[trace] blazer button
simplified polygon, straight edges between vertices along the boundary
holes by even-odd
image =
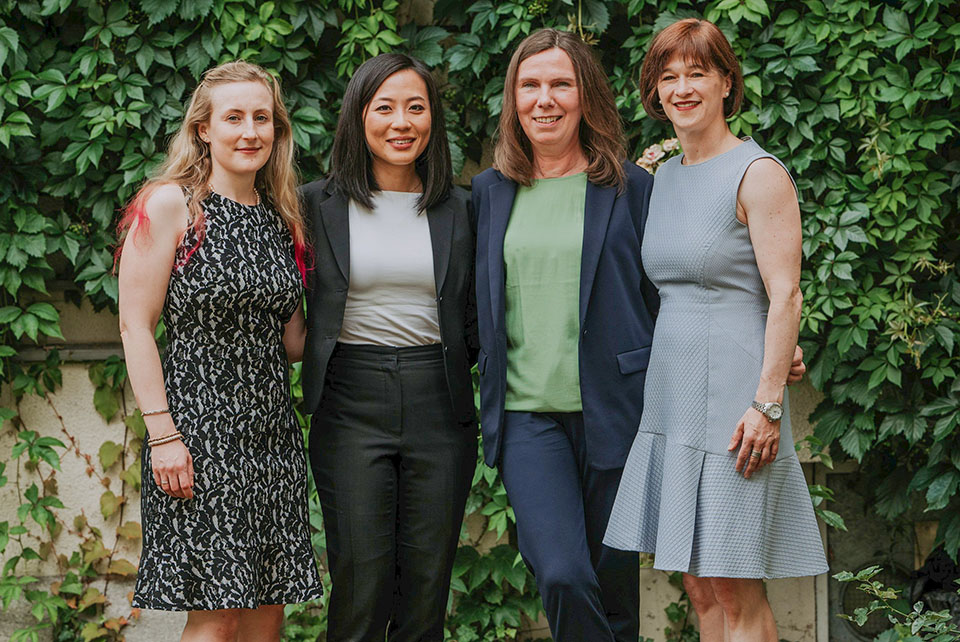
[[[443,349],[443,350],[445,353],[448,352],[449,348],[448,346],[444,346]]]
[[[587,335],[587,331],[585,328],[582,332],[583,337],[584,336]]]
[[[443,301],[443,297],[442,295],[438,297],[438,301]]]

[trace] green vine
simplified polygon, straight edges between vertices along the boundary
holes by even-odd
[[[900,591],[886,586],[879,581],[872,579],[883,570],[877,566],[871,566],[862,570],[855,574],[845,571],[834,575],[835,579],[842,583],[858,582],[857,589],[874,598],[867,606],[857,608],[852,616],[843,614],[838,617],[854,622],[857,626],[863,626],[872,614],[879,613],[886,615],[893,627],[875,638],[876,642],[950,642],[960,639],[960,628],[954,623],[954,619],[949,610],[939,611],[929,611],[921,600],[911,606],[902,596]]]
[[[79,443],[56,406],[64,368],[55,346],[64,342],[51,290],[99,309],[115,309],[117,292],[112,256],[116,212],[157,164],[201,71],[222,61],[249,57],[283,78],[305,180],[324,172],[345,81],[362,60],[387,50],[407,51],[438,69],[456,170],[483,165],[499,115],[508,56],[524,36],[543,25],[575,30],[594,46],[612,82],[633,158],[671,134],[665,125],[645,116],[636,85],[642,58],[652,33],[677,18],[698,14],[719,23],[743,62],[746,92],[744,110],[730,122],[735,133],[753,136],[790,166],[802,194],[805,310],[801,338],[813,383],[826,396],[814,415],[817,431],[806,443],[823,463],[854,458],[877,491],[871,509],[892,520],[938,519],[937,539],[954,558],[960,549],[960,281],[960,156],[955,115],[960,107],[960,8],[954,1],[784,0],[581,0],[435,1],[430,25],[406,19],[409,2],[370,0],[127,0],[0,0],[0,199],[0,374],[4,388],[2,436],[11,449],[0,454],[0,490],[16,498],[16,511],[0,517],[0,603],[5,611],[15,602],[28,605],[35,621],[14,634],[14,640],[36,640],[51,629],[56,640],[118,640],[138,615],[106,600],[110,582],[132,577],[140,530],[127,508],[138,492],[143,421],[123,393],[127,373],[118,357],[89,365],[95,407],[112,428],[93,450]],[[459,640],[510,640],[541,613],[534,583],[516,554],[514,517],[495,472],[478,467],[451,596],[448,637]],[[58,482],[63,458],[79,458],[91,486],[98,485],[106,530],[91,526],[82,510],[62,504]],[[287,607],[286,640],[312,640],[325,634],[323,603]],[[39,401],[56,419],[51,426],[24,423],[24,400]],[[833,498],[828,488],[810,488],[820,517],[839,528],[841,518],[823,506]],[[670,614],[672,639],[690,639],[682,598]],[[315,496],[310,508],[317,557],[325,565],[324,538]],[[43,563],[57,567],[58,580],[49,587],[30,574]],[[80,543],[67,551],[65,533]]]

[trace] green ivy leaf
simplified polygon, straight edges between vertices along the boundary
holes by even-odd
[[[19,317],[23,312],[21,309],[15,306],[6,306],[0,309],[0,323],[5,324],[9,324]]]
[[[123,445],[108,440],[103,443],[100,448],[98,453],[100,462],[103,470],[105,471],[115,464],[119,460],[124,449]]]
[[[179,8],[178,15],[185,20],[195,20],[200,18],[204,18],[208,15],[214,4],[213,0],[181,0]]]
[[[904,12],[896,10],[892,6],[888,5],[884,9],[882,19],[884,26],[893,31],[906,36],[911,35],[911,29],[909,20]]]
[[[142,537],[142,529],[140,523],[129,521],[118,527],[117,532],[118,536],[122,537],[129,540],[140,540]]]
[[[131,576],[136,575],[137,568],[129,561],[122,559],[113,559],[108,566],[107,573],[110,574],[124,576]]]
[[[104,518],[108,519],[117,512],[123,500],[115,495],[112,491],[108,490],[101,495],[100,502],[101,512]]]
[[[96,388],[94,395],[94,405],[97,411],[105,421],[110,422],[119,409],[116,393],[112,388],[105,386]]]
[[[942,474],[932,481],[927,489],[926,498],[928,504],[924,511],[939,510],[945,508],[950,500],[956,492],[960,483],[960,472],[954,470],[950,470]]]
[[[142,415],[138,409],[132,414],[124,417],[124,423],[138,438],[143,439],[146,434],[146,427]]]

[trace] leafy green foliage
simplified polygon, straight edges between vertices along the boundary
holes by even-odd
[[[871,579],[883,570],[877,566],[871,566],[855,574],[845,571],[832,576],[840,582],[859,582],[857,588],[874,599],[865,607],[858,607],[853,615],[839,614],[839,617],[852,621],[861,627],[873,613],[883,613],[894,626],[875,638],[876,642],[949,642],[960,638],[960,628],[954,623],[952,614],[947,610],[936,612],[926,610],[923,602],[917,602],[911,606],[901,597],[899,590],[885,586],[881,582]]]
[[[801,335],[813,384],[825,393],[808,446],[829,466],[834,459],[854,458],[875,478],[875,511],[894,520],[925,510],[940,520],[938,539],[954,557],[960,547],[960,349],[960,282],[955,264],[960,253],[960,163],[956,114],[960,105],[960,8],[949,0],[908,0],[904,2],[761,0],[518,0],[436,1],[431,25],[416,24],[398,0],[271,0],[129,0],[109,3],[92,0],[0,0],[0,209],[0,373],[14,396],[47,395],[62,383],[57,350],[34,364],[16,360],[24,346],[61,338],[59,312],[44,299],[54,282],[72,284],[71,301],[87,297],[96,309],[116,306],[117,286],[112,257],[116,213],[156,166],[202,71],[236,57],[255,60],[283,80],[305,180],[324,172],[343,89],[351,72],[369,56],[392,50],[409,52],[438,68],[455,168],[459,172],[467,159],[480,164],[500,114],[505,68],[520,39],[543,25],[575,30],[591,43],[609,74],[633,157],[672,134],[666,125],[645,116],[636,84],[644,52],[654,32],[681,17],[702,16],[718,22],[744,64],[745,107],[730,123],[735,133],[752,135],[790,166],[802,196],[805,309]],[[85,520],[65,525],[53,477],[65,448],[86,459],[88,474],[106,486],[100,509],[130,539],[139,531],[122,516],[126,494],[140,490],[139,448],[145,429],[141,415],[123,407],[124,364],[116,359],[90,367],[96,409],[106,419],[122,416],[126,431],[91,454],[24,426],[14,410],[0,409],[16,436],[14,451],[0,463],[0,487],[17,461],[43,481],[21,491],[19,523],[0,523],[0,602],[28,599],[39,622],[16,635],[33,640],[43,628],[53,628],[55,639],[116,640],[127,622],[103,617],[103,596],[91,583],[97,578],[130,572]],[[523,617],[536,618],[539,609],[534,583],[516,559],[514,517],[496,472],[478,467],[467,509],[480,535],[465,533],[454,579],[448,635],[459,640],[512,639]],[[50,555],[49,541],[33,547],[26,524],[53,535],[64,526],[83,535],[82,549],[65,558],[62,585],[47,593],[16,573],[19,563]],[[287,639],[315,639],[325,633],[325,612],[316,605],[288,607]],[[822,506],[833,497],[827,488],[810,488],[819,516],[839,528],[843,520]],[[314,545],[323,565],[325,546],[315,495],[311,501]],[[671,614],[673,640],[690,636],[682,601]]]

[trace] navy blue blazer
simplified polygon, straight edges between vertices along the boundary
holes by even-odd
[[[587,182],[579,298],[579,376],[589,464],[606,469],[623,467],[639,425],[643,404],[643,389],[659,298],[642,268],[640,249],[653,179],[645,170],[625,162],[626,186],[620,195],[614,187],[601,187]],[[480,346],[478,369],[480,377],[481,420],[485,461],[490,467],[499,463],[505,402],[507,343],[505,323],[503,242],[516,192],[516,183],[491,168],[472,179],[472,200],[477,219],[476,289]]]

